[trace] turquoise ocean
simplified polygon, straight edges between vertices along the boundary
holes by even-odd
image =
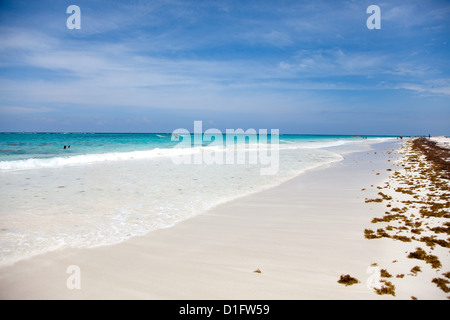
[[[0,170],[33,168],[59,166],[66,164],[80,164],[105,160],[126,159],[128,154],[132,159],[134,152],[148,152],[146,157],[150,158],[154,155],[160,155],[165,152],[170,156],[179,146],[179,140],[172,141],[170,133],[0,133]],[[330,135],[293,135],[279,135],[279,145],[285,145],[299,143],[305,146],[329,147],[348,144],[357,141],[361,141],[362,136]],[[206,135],[202,139],[202,146],[208,146],[212,141]],[[368,139],[385,139],[391,137],[381,136],[369,136]],[[223,145],[227,144],[224,136]],[[270,144],[270,133],[267,140]],[[194,141],[193,134],[191,141]]]

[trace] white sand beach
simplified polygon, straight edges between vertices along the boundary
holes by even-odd
[[[400,146],[400,141],[372,144],[373,150],[346,154],[344,160],[323,168],[307,172],[279,186],[226,203],[169,228],[153,231],[144,236],[132,238],[119,244],[88,249],[63,249],[40,255],[0,268],[0,299],[409,299],[413,296],[419,299],[446,299],[447,294],[430,281],[437,273],[424,262],[406,258],[405,252],[412,251],[418,246],[416,242],[404,242],[386,238],[370,240],[364,237],[364,229],[374,227],[370,220],[384,213],[383,203],[366,203],[364,199],[377,197],[378,187],[387,181],[391,170],[397,168],[395,161],[399,156],[394,150]],[[378,295],[368,286],[374,278],[373,264],[393,274],[391,281],[395,286],[395,295]],[[68,289],[67,280],[70,275],[66,271],[70,265],[78,266],[80,271],[80,289]],[[338,283],[340,276],[346,274],[356,277],[360,282],[349,287]],[[445,271],[449,269],[448,249],[444,249],[441,269]],[[416,276],[407,275],[416,264],[422,266],[422,272]],[[395,278],[396,274],[405,274],[404,278]]]
[[[450,149],[450,139],[449,137],[441,136],[434,136],[436,137],[431,137],[431,139],[430,140],[435,142],[440,146],[447,149]]]

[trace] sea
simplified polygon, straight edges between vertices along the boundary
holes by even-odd
[[[305,135],[267,134],[237,134],[231,139],[217,132],[208,134],[136,133],[0,133],[0,265],[8,265],[29,257],[64,248],[88,248],[114,244],[160,229],[167,228],[199,214],[207,214],[208,210],[223,203],[276,186],[309,170],[328,166],[343,159],[347,152],[371,150],[369,145],[397,139],[385,136]]]

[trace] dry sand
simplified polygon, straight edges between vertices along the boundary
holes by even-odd
[[[5,299],[390,299],[394,298],[409,299],[414,296],[420,299],[445,299],[447,295],[430,282],[436,273],[425,262],[407,259],[404,253],[415,249],[415,244],[385,238],[369,240],[364,237],[364,229],[373,227],[372,218],[383,214],[384,203],[365,203],[365,199],[376,197],[378,191],[376,187],[388,180],[389,168],[394,168],[396,155],[392,150],[398,148],[398,142],[373,145],[374,150],[345,155],[345,160],[322,169],[308,172],[277,187],[221,205],[205,213],[178,224],[171,228],[154,231],[145,236],[134,238],[120,244],[89,249],[65,249],[37,256],[0,269],[0,298]],[[396,295],[379,295],[367,286],[378,275],[370,266],[374,263],[393,274],[392,282],[396,287]],[[65,271],[71,265],[79,266],[81,288],[69,290],[66,284],[70,275]],[[337,282],[342,274],[349,274],[361,282],[351,286],[345,286]],[[417,276],[394,277],[398,273],[406,273],[418,263],[423,271]],[[448,270],[448,249],[446,261],[441,261]],[[258,268],[262,273],[255,273]]]
[[[436,137],[431,137],[430,141],[431,140],[435,142],[440,146],[447,149],[450,149],[450,139],[449,137],[441,136],[434,136]]]

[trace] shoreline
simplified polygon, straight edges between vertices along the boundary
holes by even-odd
[[[363,202],[366,196],[376,196],[376,186],[386,180],[394,155],[388,153],[398,148],[398,141],[370,145],[374,150],[345,154],[343,160],[323,169],[313,169],[278,186],[219,205],[205,213],[181,222],[170,228],[153,231],[144,236],[133,238],[119,244],[89,249],[65,249],[40,255],[0,269],[0,299],[275,299],[390,299],[390,295],[379,296],[365,285],[371,274],[366,271],[375,260],[382,266],[396,259],[397,252],[405,251],[405,243],[388,239],[366,240],[363,231],[369,226],[376,208]],[[74,264],[81,270],[81,289],[68,289],[66,285],[70,275],[65,271]],[[346,287],[337,282],[341,274],[349,274],[359,279],[362,283]],[[421,298],[439,297],[437,288]],[[405,292],[398,291],[396,298],[410,299]]]
[[[278,185],[308,170],[343,159],[341,153],[348,150],[348,144],[344,143],[339,147],[332,148],[339,149],[337,153],[321,149],[311,150],[294,147],[294,150],[286,150],[280,157],[281,165],[279,174],[274,176],[257,174],[266,166],[252,165],[177,165],[165,158],[158,161],[137,159],[130,161],[118,161],[61,168],[45,168],[28,171],[24,170],[16,172],[0,173],[5,182],[5,187],[0,190],[0,198],[5,199],[0,214],[2,218],[0,223],[2,248],[1,267],[48,251],[70,247],[75,248],[88,248],[116,244],[136,236],[141,236],[157,229],[170,227],[177,223],[207,211],[216,206]],[[370,148],[367,143],[359,142],[349,144],[352,150],[362,150]]]

